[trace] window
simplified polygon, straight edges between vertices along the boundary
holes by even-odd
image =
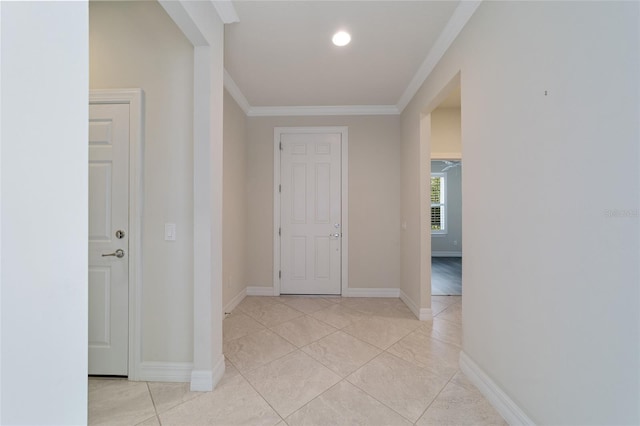
[[[431,234],[444,234],[447,232],[446,223],[446,173],[432,173],[430,183],[431,215]]]

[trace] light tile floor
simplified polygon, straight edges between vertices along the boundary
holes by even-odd
[[[432,303],[435,319],[429,322],[419,322],[400,299],[293,297],[248,297],[223,321],[224,351],[227,360],[225,376],[214,391],[209,393],[190,392],[187,383],[129,382],[125,380],[89,379],[89,425],[290,425],[506,425],[501,417],[458,369],[458,358],[462,340],[461,298],[454,296],[433,296]]]

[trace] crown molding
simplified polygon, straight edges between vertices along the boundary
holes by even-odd
[[[231,0],[220,0],[216,1],[212,1],[213,4],[221,20],[224,24],[228,24],[232,23],[239,22],[239,17]]]
[[[251,107],[245,96],[225,68],[223,78],[224,86],[229,93],[238,104],[247,116],[251,109]]]
[[[480,5],[483,0],[476,0],[474,1],[461,1],[443,30],[431,49],[429,53],[409,84],[396,105],[398,109],[401,113],[421,87],[440,60]]]
[[[247,115],[250,117],[290,116],[342,116],[365,115],[399,115],[400,112],[395,105],[346,105],[342,106],[279,106],[257,107],[250,107]]]

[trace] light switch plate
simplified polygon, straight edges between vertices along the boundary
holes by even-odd
[[[174,223],[165,223],[165,241],[175,241],[176,239],[176,224]]]

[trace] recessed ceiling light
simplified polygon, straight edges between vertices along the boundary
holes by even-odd
[[[339,31],[332,37],[332,41],[334,45],[341,47],[347,45],[351,41],[351,37],[350,34],[344,31]]]

